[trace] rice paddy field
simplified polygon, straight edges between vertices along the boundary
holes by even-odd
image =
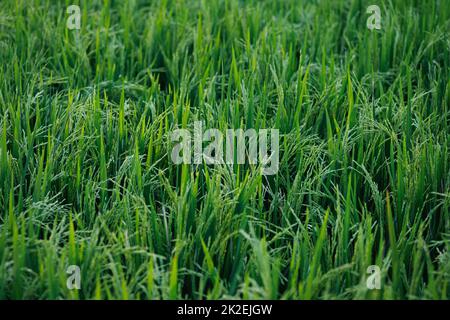
[[[0,299],[448,299],[450,274],[450,0],[394,0],[207,0],[113,1],[1,0],[0,5]],[[203,121],[204,129],[279,129],[279,164],[277,174],[263,175],[255,164],[175,164],[170,157],[173,146],[171,134],[175,128],[192,129],[194,121]],[[69,5],[80,7],[80,29],[68,28]],[[371,4],[380,7],[380,29],[367,28],[372,15],[366,11]],[[79,290],[68,287],[68,266],[79,267]],[[368,268],[379,270],[379,288],[370,288]]]

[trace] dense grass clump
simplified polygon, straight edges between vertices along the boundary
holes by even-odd
[[[0,298],[7,299],[182,299],[248,298],[253,299],[449,299],[450,270],[450,34],[450,6],[447,0],[397,0],[393,1],[339,0],[328,1],[286,0],[134,0],[126,1],[104,0],[1,0],[0,9]],[[189,128],[200,119],[207,128],[280,129],[280,167],[277,175],[263,176],[255,165],[175,165],[171,160],[171,132],[176,128]],[[368,30],[366,8],[373,3],[381,7],[381,30]],[[81,7],[81,30],[68,30],[66,8],[74,3]],[[81,267],[81,290],[69,290],[66,286],[68,265]],[[367,289],[367,267],[374,264],[381,268],[381,290]]]

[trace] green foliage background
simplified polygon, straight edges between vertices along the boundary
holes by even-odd
[[[449,299],[450,117],[450,9],[449,0],[406,0],[384,1],[346,0],[321,1],[291,0],[215,0],[110,1],[1,0],[0,5],[0,299],[210,299],[227,298],[268,299]],[[170,159],[170,133],[176,128],[191,128],[195,120],[203,120],[208,128],[276,128],[280,130],[280,165],[278,175],[262,176],[255,166],[174,165]],[[81,30],[66,29],[66,8],[73,3],[81,5]],[[373,3],[381,7],[381,30],[368,30],[366,8]],[[378,265],[382,272],[382,289],[367,290],[367,266]],[[66,268],[75,264],[81,267],[81,290],[68,290]]]

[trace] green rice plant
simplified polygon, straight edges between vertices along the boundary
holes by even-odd
[[[0,10],[0,299],[448,299],[450,274],[450,128],[450,7],[445,0],[414,0],[378,1],[381,14],[380,30],[367,28],[367,7],[373,3],[366,0],[313,1],[309,0],[165,0],[93,1],[2,0]],[[195,121],[203,121],[204,129],[279,129],[279,167],[276,175],[261,175],[261,164],[175,164],[170,156],[174,146],[171,136],[175,129],[193,130]],[[80,6],[80,29],[68,29],[69,5]],[[80,267],[80,289],[67,287],[69,265]],[[370,289],[368,270],[375,265],[380,271],[380,289]]]

